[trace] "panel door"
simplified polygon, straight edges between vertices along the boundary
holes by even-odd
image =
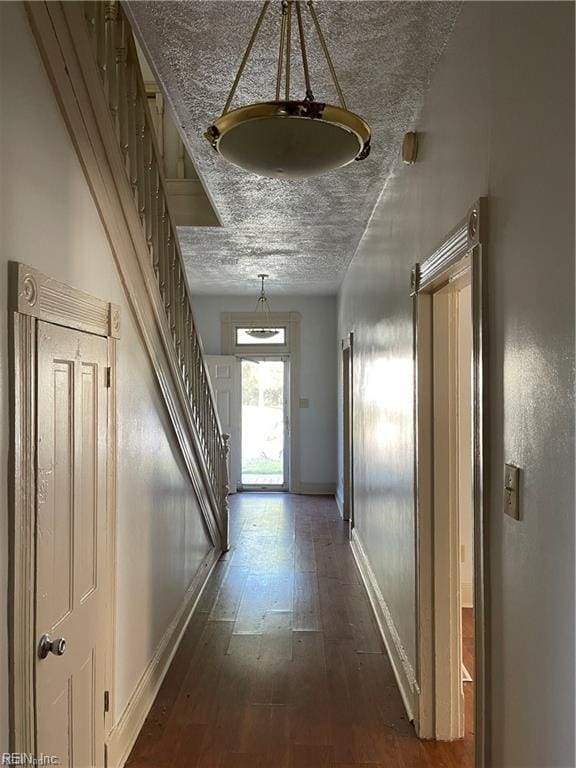
[[[58,757],[62,766],[89,768],[103,766],[104,762],[105,582],[105,544],[107,449],[107,341],[103,338],[39,321],[37,364],[37,483],[36,630],[38,649],[45,634],[53,641],[65,640],[65,648],[49,650],[45,658],[36,657],[37,752]]]
[[[205,357],[205,361],[208,368],[211,383],[216,399],[218,414],[223,432],[230,434],[230,461],[229,472],[231,493],[235,493],[240,482],[241,452],[241,385],[240,362],[234,355],[210,355]]]

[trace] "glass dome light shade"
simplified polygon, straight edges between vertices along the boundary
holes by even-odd
[[[236,109],[221,116],[207,132],[207,137],[216,151],[230,163],[261,176],[276,178],[292,178],[314,176],[334,170],[368,155],[370,144],[370,130],[366,122],[357,115],[339,107],[312,102],[274,101],[253,104]]]

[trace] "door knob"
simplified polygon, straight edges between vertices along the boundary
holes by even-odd
[[[48,634],[44,634],[40,640],[38,648],[38,655],[41,660],[47,657],[49,653],[59,656],[63,655],[66,649],[66,640],[63,638],[59,638],[52,640]]]

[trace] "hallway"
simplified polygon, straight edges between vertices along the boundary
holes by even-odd
[[[343,768],[351,766],[409,768],[466,768],[473,764],[471,739],[450,744],[418,741],[408,720],[347,540],[347,530],[331,497],[292,496],[285,494],[238,494],[231,498],[231,551],[216,565],[128,762],[130,768],[160,768],[172,766],[191,768]]]

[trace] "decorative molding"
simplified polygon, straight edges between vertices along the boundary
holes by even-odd
[[[395,675],[407,714],[410,721],[414,719],[413,713],[414,701],[419,693],[417,682],[413,667],[407,655],[387,604],[381,592],[374,573],[355,528],[351,532],[350,545],[367,593],[383,640]]]
[[[107,742],[108,768],[123,768],[158,692],[208,580],[221,554],[220,550],[212,549],[203,560],[187,591],[180,607],[167,628],[155,652],[123,712],[111,731]]]
[[[448,273],[455,263],[471,252],[475,246],[485,243],[487,235],[486,210],[486,198],[479,198],[470,209],[467,214],[434,252],[421,263],[417,263],[412,271],[411,282],[411,294],[414,295],[428,287],[439,277]]]
[[[118,396],[117,378],[118,380],[117,353],[118,342],[116,338],[108,338],[108,363],[110,374],[108,396],[108,457],[107,480],[106,561],[106,593],[107,597],[106,616],[106,664],[105,675],[106,689],[109,693],[109,702],[108,711],[104,713],[104,733],[106,740],[113,725],[116,687],[115,682],[116,634],[117,560],[117,476],[118,470],[117,455],[118,445],[117,434],[118,410],[117,406]]]
[[[34,317],[41,320],[97,335],[116,338],[120,338],[120,310],[118,306],[101,300],[75,288],[47,276],[32,267],[16,262],[9,262],[10,274],[9,307],[13,312]]]
[[[299,493],[302,495],[324,495],[335,496],[336,490],[336,483],[321,483],[300,481],[300,489]]]
[[[10,379],[14,382],[10,392],[10,406],[12,435],[9,465],[9,477],[14,479],[9,484],[10,523],[12,531],[10,539],[10,560],[11,564],[9,593],[14,597],[9,601],[10,619],[10,683],[11,731],[10,752],[36,754],[34,708],[29,704],[35,700],[34,661],[36,652],[35,641],[35,552],[36,476],[35,472],[36,410],[36,320],[29,315],[10,313],[12,335]]]

